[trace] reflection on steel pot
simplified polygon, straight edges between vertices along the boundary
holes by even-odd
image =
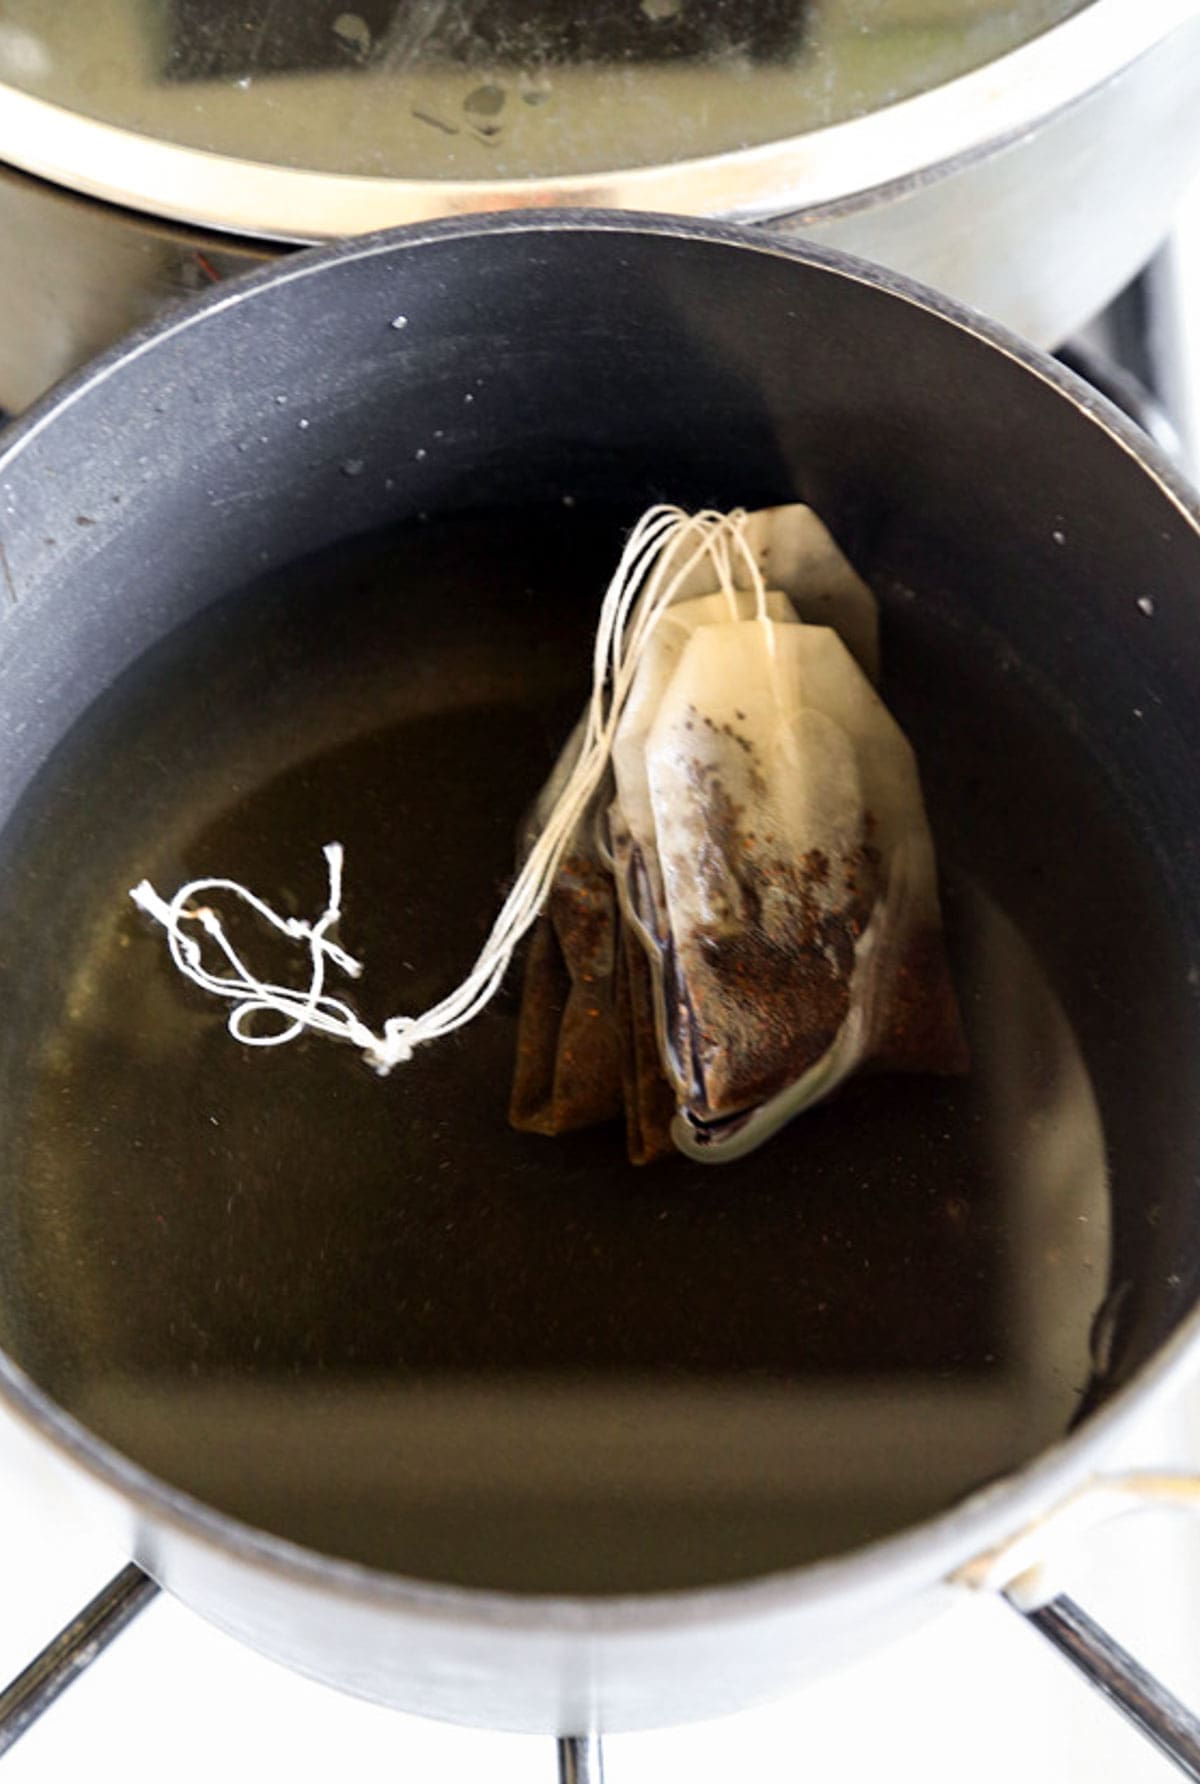
[[[450,214],[561,203],[744,219],[869,256],[983,309],[1042,345],[1059,343],[1125,285],[1167,233],[1175,205],[1200,160],[1200,18],[1189,0],[1030,0],[994,7],[981,0],[887,0],[864,15],[852,5],[746,7],[741,0],[660,1],[588,14],[594,28],[565,31],[559,11],[529,1],[467,9],[396,7],[272,9],[252,0],[220,8],[179,0],[167,17],[141,0],[47,8],[13,0],[0,31],[0,162],[104,205],[72,205],[45,184],[0,181],[0,237],[6,245],[6,313],[0,305],[0,406],[18,407],[139,315],[167,305],[213,245],[195,230],[225,232],[228,261],[280,251],[263,242],[306,242]],[[32,309],[45,315],[27,351],[17,323]]]
[[[193,294],[264,263],[273,250],[233,235],[216,236],[83,198],[62,189],[0,167],[0,243],[4,243],[5,275],[0,292],[0,413],[22,411],[54,382],[123,336]]]
[[[1114,1437],[1200,1346],[1197,801],[1200,514],[1155,451],[1070,375],[920,289],[842,258],[719,225],[548,212],[436,225],[304,254],[151,328],[36,408],[0,447],[0,706],[0,993],[0,1393],[152,1576],[223,1628],[309,1674],[394,1706],[484,1725],[564,1732],[661,1724],[751,1704],[951,1603],[964,1584],[1005,1585],[1040,1557],[1022,1532],[1085,1485]],[[964,1081],[867,1080],[742,1164],[631,1179],[605,1130],[548,1143],[504,1123],[516,1011],[500,1002],[457,1043],[379,1084],[348,1052],[243,1055],[179,986],[125,895],[143,872],[171,884],[214,865],[306,904],[308,863],[336,815],[348,852],[355,945],[418,1006],[490,913],[519,813],[578,706],[597,578],[622,527],[659,494],[689,506],[809,499],[882,599],[886,689],[920,756],[977,1067]]]

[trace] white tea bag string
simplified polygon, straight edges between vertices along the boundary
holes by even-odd
[[[134,903],[165,928],[173,962],[181,972],[207,992],[238,1001],[229,1021],[230,1032],[246,1046],[275,1046],[294,1039],[307,1028],[354,1040],[368,1050],[377,1039],[346,1002],[323,992],[327,962],[357,979],[362,964],[330,939],[327,932],[340,918],[343,851],[337,843],[325,846],[330,892],[324,914],[315,924],[282,916],[238,882],[222,877],[196,879],[181,887],[169,904],[144,880],[130,893]],[[288,939],[308,943],[313,975],[306,991],[261,980],[248,967],[230,941],[222,921],[210,905],[196,900],[226,893],[248,906],[260,919]],[[223,977],[206,966],[201,943],[182,929],[183,921],[196,922],[237,976]],[[256,1033],[246,1025],[251,1018],[267,1011],[289,1019],[285,1027]]]
[[[338,842],[324,846],[330,890],[324,913],[314,922],[283,916],[238,882],[224,877],[194,879],[167,901],[145,879],[130,893],[136,905],[165,929],[174,966],[200,988],[235,1005],[228,1020],[229,1033],[244,1045],[264,1047],[286,1044],[308,1030],[354,1044],[381,1074],[408,1060],[416,1047],[446,1035],[473,1020],[498,992],[516,949],[544,906],[570,838],[608,768],[615,734],[648,638],[692,570],[707,557],[736,614],[732,554],[739,551],[756,598],[756,618],[767,624],[766,588],[757,560],[745,536],[746,511],[688,513],[668,504],[649,509],[632,531],[602,603],[594,643],[592,688],[583,744],[567,783],[521,868],[472,969],[456,989],[420,1016],[391,1016],[376,1033],[349,1004],[324,990],[329,965],[357,979],[362,965],[329,937],[341,917],[343,852]],[[278,934],[307,948],[311,976],[306,990],[261,979],[246,964],[208,900],[220,896],[235,898]],[[229,972],[215,971],[206,963],[204,944],[185,929],[195,923]],[[283,1018],[283,1027],[263,1028],[257,1023],[268,1014]]]

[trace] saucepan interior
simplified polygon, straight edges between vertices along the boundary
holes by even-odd
[[[845,1551],[919,1521],[1033,1456],[1129,1380],[1197,1298],[1198,1019],[1197,534],[1193,518],[1079,396],[956,322],[847,268],[707,229],[550,219],[442,229],[303,259],[144,338],[32,417],[0,462],[6,603],[0,623],[0,986],[0,1342],[31,1379],[114,1448],[197,1500],[306,1547],[419,1579],[529,1593],[647,1593],[740,1580]],[[630,1168],[616,1127],[546,1141],[506,1125],[520,975],[479,1023],[381,1081],[351,1052],[314,1039],[275,1052],[239,1050],[125,896],[143,874],[169,890],[194,873],[230,873],[299,914],[321,908],[324,842],[346,846],[344,941],[368,966],[353,994],[370,1018],[423,1008],[462,976],[504,891],[518,822],[580,709],[598,602],[625,528],[653,499],[720,507],[809,500],[879,594],[887,697],[916,744],[943,871],[948,936],[974,1055],[965,1080],[863,1078],[737,1166]]]

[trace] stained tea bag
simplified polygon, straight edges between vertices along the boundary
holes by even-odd
[[[647,1163],[674,1150],[672,1128],[676,1101],[660,1065],[652,981],[645,953],[619,915],[612,871],[572,851],[557,876],[546,911],[533,927],[526,956],[509,1116],[517,1130],[555,1136],[625,1115],[627,1151],[632,1163]]]
[[[618,954],[620,947],[615,888],[609,864],[602,856],[597,835],[597,809],[594,803],[577,825],[567,845],[542,914],[533,928],[527,953],[509,1117],[518,1130],[554,1135],[617,1117],[623,1110],[623,1060],[625,1051],[617,1005]],[[582,750],[585,726],[582,721],[569,741],[527,824],[524,849],[527,858],[561,795]]]
[[[658,997],[661,1055],[681,1109],[675,1143],[694,1156],[740,1156],[870,1060],[908,1071],[955,1071],[965,1064],[957,1011],[943,951],[934,856],[912,750],[835,631],[763,618],[696,627],[655,707],[627,792],[620,733],[615,748],[617,813],[631,817],[627,841],[617,849],[621,903],[649,954]]]
[[[607,813],[609,848],[620,904],[625,959],[635,938],[651,971],[657,1063],[679,1112],[671,1133],[680,1150],[709,1159],[741,1156],[868,1061],[896,1070],[956,1071],[966,1064],[958,1014],[942,948],[935,862],[911,748],[866,678],[878,660],[875,600],[810,510],[796,505],[710,526],[707,550],[696,556],[686,531],[663,555],[659,581],[670,593],[642,645],[612,743],[613,795]],[[622,1036],[630,1157],[648,1157],[638,1110],[667,1104],[660,1083],[647,1090],[644,972],[638,964],[643,1010],[640,1063],[627,1020]],[[540,951],[536,941],[527,972],[521,1035],[534,1028]],[[568,870],[550,897],[585,914],[586,894]],[[576,1043],[570,1022],[553,1035],[541,1032],[569,1085],[565,1055]],[[541,802],[548,808],[566,775],[561,760]],[[789,588],[767,588],[766,572]],[[578,730],[563,759],[577,752]]]
[[[628,1155],[633,1163],[646,1163],[675,1149],[670,1132],[676,1104],[659,1064],[651,978],[646,957],[620,920],[611,858],[600,836],[614,788],[609,774],[572,833],[544,909],[533,929],[526,956],[509,1118],[516,1129],[554,1136],[625,1114]],[[561,799],[583,748],[587,720],[579,721],[525,824],[521,853],[527,858]]]
[[[332,938],[340,917],[342,851],[328,844],[329,905],[314,923],[283,917],[235,881],[191,881],[168,902],[144,881],[132,896],[167,931],[174,963],[196,983],[233,1004],[229,1031],[246,1045],[281,1045],[308,1028],[355,1044],[381,1074],[473,1019],[497,993],[519,945],[530,934],[511,1111],[516,1126],[553,1134],[625,1113],[629,1156],[641,1162],[673,1146],[712,1162],[745,1154],[863,1065],[913,1071],[964,1070],[965,1051],[942,943],[935,858],[911,747],[871,686],[878,652],[875,601],[812,511],[798,505],[749,514],[650,509],[631,534],[599,612],[589,704],[532,812],[514,885],[473,968],[455,989],[422,1015],[393,1015],[377,1033],[325,985],[331,967],[356,977],[360,965]],[[309,989],[262,981],[231,942],[213,900],[236,899],[310,955]]]

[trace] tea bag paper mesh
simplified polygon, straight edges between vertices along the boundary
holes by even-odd
[[[769,612],[782,595],[799,620],[834,628],[871,682],[879,680],[878,606],[871,590],[850,564],[816,513],[804,504],[791,504],[745,514],[739,526],[736,545],[728,545],[716,580],[709,555],[692,563],[673,594],[675,604],[726,586],[753,593],[760,587],[766,588]],[[686,537],[663,552],[669,569],[689,556]]]
[[[923,998],[936,998],[947,1034],[940,1047],[892,1045],[891,1065],[951,1070],[961,1063],[961,1041],[941,949],[935,862],[912,749],[836,634],[824,627],[743,621],[695,630],[659,706],[643,752],[651,805],[655,867],[641,872],[632,835],[630,865],[617,882],[650,947],[659,988],[665,1062],[685,1116],[676,1138],[687,1151],[738,1146],[738,1129],[712,1130],[712,1124],[758,1112],[748,1139],[811,1103],[880,1051],[884,1036],[900,1036],[896,1005],[920,967]],[[640,907],[657,880],[662,886],[666,916]],[[618,751],[617,802],[622,798]]]
[[[610,814],[610,828],[627,866],[631,849],[648,879],[647,893],[660,920],[658,930],[667,921],[657,855],[653,846],[654,816],[647,755],[647,743],[667,692],[673,684],[693,633],[702,626],[727,628],[733,622],[753,617],[756,604],[754,594],[734,589],[721,593],[679,599],[664,613],[646,646],[613,744],[613,768],[619,793],[615,809]],[[796,623],[796,615],[787,597],[777,591],[765,594],[766,613],[777,623]]]
[[[624,1107],[622,1083],[624,1041],[617,1003],[619,935],[613,877],[597,846],[592,821],[578,825],[559,868],[544,911],[533,928],[526,963],[509,1118],[518,1129],[552,1135],[620,1116]],[[578,732],[569,747],[578,750]],[[544,795],[538,809],[548,806]]]
[[[911,749],[870,685],[878,654],[875,601],[811,510],[796,505],[754,514],[650,509],[631,534],[598,614],[590,700],[526,824],[514,885],[466,979],[428,1012],[392,1017],[376,1032],[325,985],[331,970],[357,975],[360,964],[332,937],[340,916],[342,851],[328,844],[330,902],[315,922],[281,917],[257,895],[224,878],[191,881],[168,902],[144,881],[132,896],[167,932],[173,961],[185,975],[231,1003],[230,1032],[246,1045],[278,1045],[309,1029],[352,1043],[382,1073],[474,1018],[498,991],[517,949],[530,934],[511,1111],[515,1125],[550,1134],[625,1113],[630,1157],[649,1160],[673,1144],[707,1160],[738,1156],[871,1060],[904,1070],[960,1070],[966,1061],[942,945],[934,857]],[[308,990],[264,982],[228,938],[219,907],[233,898],[309,955]]]

